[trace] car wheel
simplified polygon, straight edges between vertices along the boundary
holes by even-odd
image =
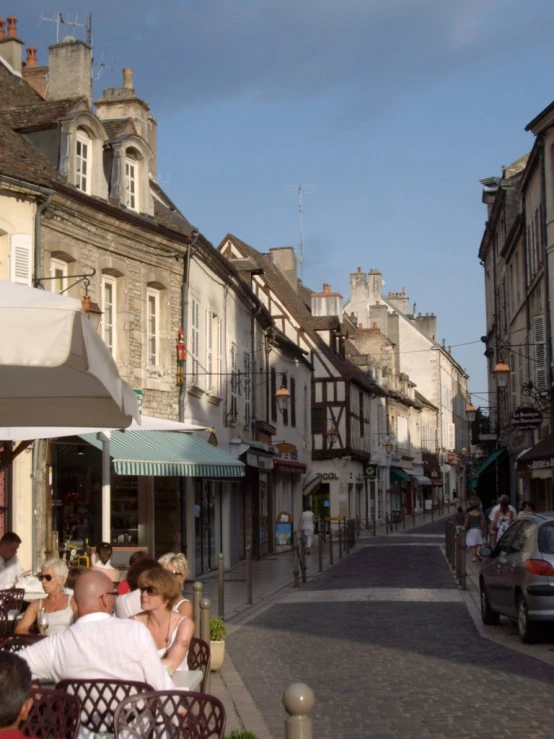
[[[527,604],[523,595],[519,595],[517,602],[517,625],[518,633],[522,642],[528,644],[532,643],[535,639],[536,631],[536,624],[529,620]]]
[[[486,625],[495,625],[499,624],[499,614],[491,609],[488,597],[484,583],[481,583],[480,590],[481,614],[483,623]]]

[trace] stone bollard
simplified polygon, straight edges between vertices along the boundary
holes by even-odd
[[[218,554],[218,615],[220,618],[224,618],[224,557],[222,553]]]
[[[198,638],[200,634],[200,603],[202,599],[202,595],[203,587],[202,583],[197,581],[193,585],[193,618],[195,626],[195,633]]]
[[[252,553],[251,546],[247,546],[246,551],[246,591],[247,589],[246,597],[246,601],[248,605],[252,605]]]
[[[203,598],[200,603],[200,638],[209,644],[210,642],[210,634],[211,602],[208,598]]]
[[[313,727],[310,715],[315,703],[315,698],[312,690],[305,683],[291,683],[284,692],[282,698],[282,702],[288,715],[284,724],[285,728],[284,739],[313,739]]]

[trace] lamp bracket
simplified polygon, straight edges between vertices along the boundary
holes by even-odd
[[[85,295],[88,295],[88,288],[90,285],[90,279],[96,275],[96,268],[91,268],[91,273],[86,273],[74,275],[68,275],[60,277],[37,277],[35,280],[35,287],[42,289],[44,289],[40,283],[43,281],[49,281],[61,279],[62,280],[67,280],[77,278],[74,282],[64,289],[58,294],[63,294],[78,284],[83,282],[85,287]]]

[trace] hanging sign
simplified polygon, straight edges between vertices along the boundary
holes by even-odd
[[[521,406],[514,411],[511,417],[511,425],[518,430],[532,430],[538,428],[542,424],[543,418],[542,413],[538,410],[530,406]]]
[[[364,470],[364,472],[365,476],[371,479],[374,479],[377,475],[377,469],[376,465],[367,465]]]

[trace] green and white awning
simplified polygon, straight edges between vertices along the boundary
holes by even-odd
[[[191,434],[166,431],[112,431],[110,441],[110,455],[114,462],[115,472],[120,475],[223,478],[238,478],[244,476],[245,465],[231,456]],[[96,434],[82,434],[81,438],[98,449],[102,450],[102,442],[96,438]]]

